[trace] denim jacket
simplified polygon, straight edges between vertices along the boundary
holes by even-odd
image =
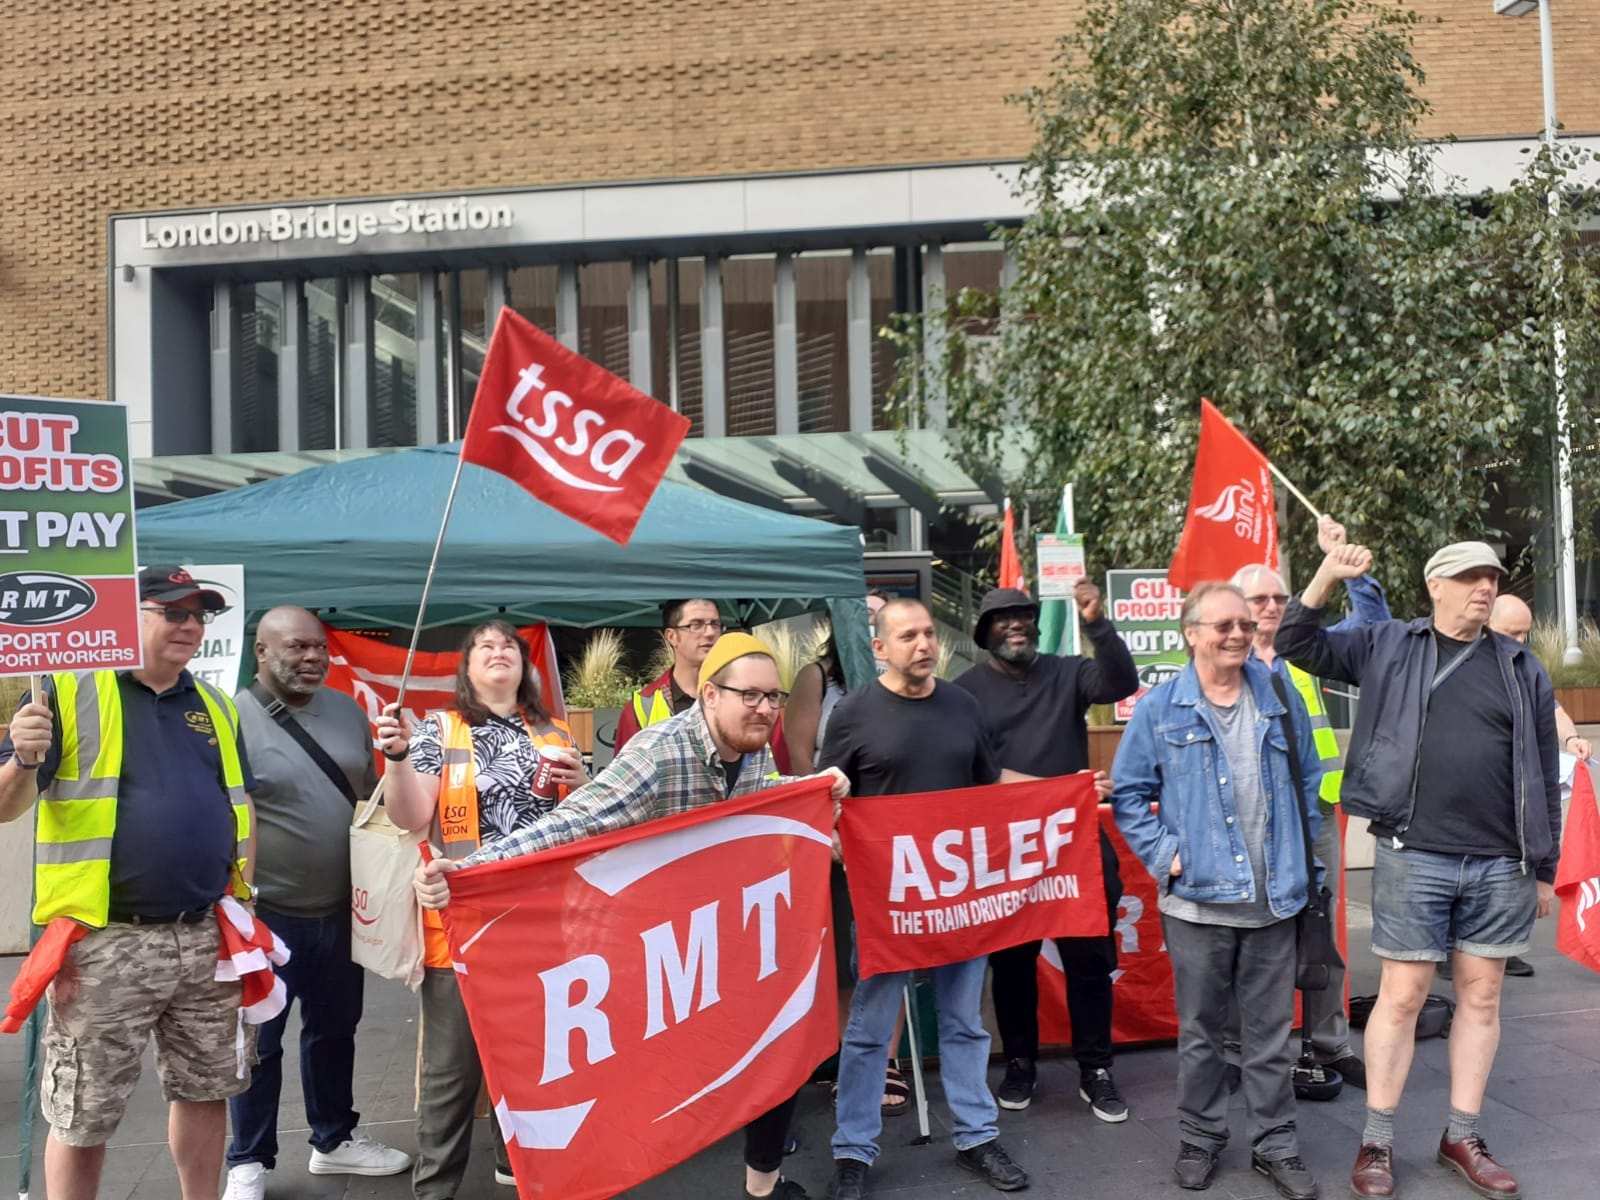
[[[1257,898],[1247,850],[1236,820],[1230,774],[1241,767],[1223,758],[1217,731],[1192,661],[1177,678],[1154,689],[1139,700],[1122,739],[1112,769],[1114,788],[1111,800],[1121,834],[1155,879],[1177,897],[1204,903],[1246,903]],[[1295,792],[1280,715],[1286,711],[1272,688],[1270,669],[1253,659],[1244,664],[1245,683],[1252,690],[1257,710],[1258,761],[1267,809],[1266,883],[1268,908],[1279,918],[1291,917],[1305,905],[1307,875],[1303,839],[1294,808]],[[1313,840],[1321,823],[1316,798],[1322,771],[1305,708],[1296,691],[1287,690],[1306,793],[1306,817]],[[1169,876],[1174,854],[1181,856],[1182,875]]]

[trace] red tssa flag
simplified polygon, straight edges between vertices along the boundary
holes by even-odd
[[[1189,504],[1183,531],[1168,570],[1168,582],[1186,592],[1202,581],[1228,580],[1240,567],[1263,564],[1276,569],[1279,561],[1276,515],[1268,459],[1207,400],[1202,398],[1200,434]]]
[[[1600,973],[1600,811],[1587,763],[1578,763],[1574,770],[1571,799],[1555,889],[1560,901],[1556,945],[1563,954]]]
[[[1040,938],[1103,935],[1109,931],[1098,837],[1098,806],[1091,775],[1082,773],[1035,782],[846,800],[839,826],[856,926],[860,972],[863,977],[958,962]]]
[[[509,308],[502,308],[486,355],[462,449],[463,459],[511,478],[538,499],[625,546],[638,521],[690,427],[689,420],[561,344]]]
[[[522,1200],[588,1200],[617,1194],[671,1167],[789,1098],[839,1046],[829,883],[833,813],[827,780],[807,779],[526,857],[466,869],[450,875],[451,901],[443,916],[454,965],[486,1074],[491,1105],[502,1129]]]
[[[1014,511],[1008,498],[1005,503],[998,586],[1002,588],[1012,588],[1027,592],[1026,580],[1022,568],[1015,538],[1015,524]]]

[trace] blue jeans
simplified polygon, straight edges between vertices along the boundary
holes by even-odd
[[[1392,838],[1378,838],[1372,882],[1373,952],[1379,957],[1403,961],[1446,961],[1454,949],[1478,957],[1503,959],[1528,952],[1537,909],[1537,877],[1514,857],[1444,854],[1410,848],[1394,849]]]
[[[349,1139],[360,1118],[353,1108],[352,1082],[355,1054],[355,1032],[362,1013],[364,972],[351,958],[351,917],[347,909],[326,917],[306,918],[277,913],[258,905],[257,914],[290,949],[290,961],[274,970],[284,982],[291,1006],[297,999],[301,1008],[300,1073],[312,1147],[327,1153]],[[255,1161],[272,1170],[278,1153],[277,1120],[282,1079],[283,1035],[290,1013],[287,1005],[283,1013],[258,1028],[258,1060],[248,1090],[228,1100],[233,1136],[225,1155],[229,1167]]]
[[[856,986],[840,1055],[837,1126],[832,1145],[834,1159],[854,1159],[871,1165],[877,1157],[889,1044],[912,972],[883,974],[861,980]],[[940,1073],[958,1150],[969,1149],[997,1138],[997,1105],[986,1082],[990,1038],[979,1015],[987,964],[987,956],[932,969],[938,1013]]]

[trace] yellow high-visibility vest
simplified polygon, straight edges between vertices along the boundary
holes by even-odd
[[[636,691],[632,698],[632,707],[640,729],[671,719],[674,714],[665,694],[669,689],[664,685],[652,692],[647,700],[643,691]]]
[[[110,862],[124,749],[123,712],[116,672],[109,670],[85,673],[62,673],[51,676],[62,733],[60,763],[50,786],[40,794],[36,832],[34,923],[42,925],[61,915],[98,929],[107,924],[110,898]],[[194,683],[212,722],[236,832],[233,891],[242,900],[251,894],[245,883],[250,817],[238,744],[238,712],[231,698],[197,678]],[[184,830],[173,830],[173,837],[184,837]]]
[[[1315,678],[1292,664],[1287,664],[1290,679],[1302,698],[1308,713],[1315,747],[1324,767],[1319,796],[1325,803],[1335,804],[1339,803],[1343,772],[1336,736],[1327,712],[1320,688]]]

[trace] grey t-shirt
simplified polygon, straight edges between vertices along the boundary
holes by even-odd
[[[1219,770],[1230,778],[1235,812],[1254,880],[1255,901],[1250,903],[1200,903],[1163,893],[1159,901],[1160,912],[1193,923],[1257,929],[1278,921],[1267,904],[1265,855],[1266,811],[1258,755],[1258,710],[1247,682],[1234,705],[1225,707],[1206,701],[1219,736]]]
[[[309,755],[268,714],[247,688],[235,697],[258,788],[252,792],[258,833],[255,880],[265,907],[296,917],[323,917],[350,907],[349,828],[353,811],[350,803]],[[365,712],[349,696],[325,686],[318,689],[306,705],[292,710],[295,719],[343,770],[357,796],[364,801],[376,785],[373,740]]]

